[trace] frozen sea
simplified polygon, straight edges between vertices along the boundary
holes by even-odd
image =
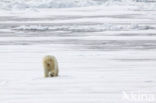
[[[12,1],[6,0],[2,0],[0,3],[0,56],[0,102],[3,103],[156,103],[156,4],[154,0],[137,0],[141,2],[129,2],[125,0],[124,4],[122,0],[114,1],[105,2],[109,0],[97,1],[99,0],[69,0],[54,2],[54,0],[48,0],[48,3],[43,0],[39,0],[40,2],[36,0],[31,1],[19,0]],[[59,77],[51,78],[44,78],[43,74],[42,59],[46,55],[54,55],[58,59],[60,72]]]

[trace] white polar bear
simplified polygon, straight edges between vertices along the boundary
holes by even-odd
[[[58,68],[58,63],[55,57],[53,56],[48,55],[44,57],[43,60],[44,72],[44,76],[47,77],[54,77],[58,76],[58,71],[59,73]]]

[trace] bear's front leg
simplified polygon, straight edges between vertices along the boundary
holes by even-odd
[[[48,73],[49,73],[47,69],[45,69],[44,72],[44,77],[49,77]]]

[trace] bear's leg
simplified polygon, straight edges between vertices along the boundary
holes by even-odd
[[[55,75],[56,76],[58,76],[58,72],[56,70]]]
[[[55,76],[58,76],[58,67],[55,72]]]
[[[47,69],[44,69],[44,77],[48,77],[49,76],[48,73],[49,73]]]

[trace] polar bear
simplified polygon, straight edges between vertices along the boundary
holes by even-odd
[[[43,60],[44,72],[44,76],[47,77],[54,77],[58,76],[58,71],[59,73],[58,68],[58,63],[55,57],[53,56],[48,55],[44,57]]]

